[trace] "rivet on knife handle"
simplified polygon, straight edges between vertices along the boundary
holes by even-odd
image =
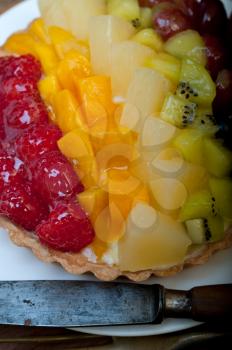
[[[199,321],[208,321],[223,320],[227,319],[231,317],[232,311],[232,285],[230,284],[225,285],[203,286],[194,288],[189,291],[165,290],[164,303],[165,303],[164,310],[165,317],[169,317],[182,318],[184,317],[193,319]]]

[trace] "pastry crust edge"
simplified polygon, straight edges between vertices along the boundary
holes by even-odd
[[[49,263],[58,263],[68,272],[72,274],[79,275],[86,273],[93,273],[99,280],[106,281],[112,281],[119,277],[126,277],[130,280],[137,282],[141,282],[147,280],[150,276],[163,277],[172,276],[182,271],[184,268],[192,266],[201,265],[207,262],[210,257],[216,252],[228,248],[232,246],[232,227],[228,229],[223,240],[213,243],[207,244],[202,247],[196,252],[187,256],[183,264],[181,264],[162,269],[147,270],[135,272],[120,271],[120,269],[116,267],[101,263],[96,263],[90,262],[82,253],[65,253],[54,250],[42,245],[34,233],[25,231],[14,224],[4,217],[0,217],[0,226],[8,231],[11,241],[18,246],[31,249],[35,256],[44,262]]]

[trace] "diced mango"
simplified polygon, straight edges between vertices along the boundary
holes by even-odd
[[[93,242],[89,247],[93,250],[94,254],[99,258],[101,258],[108,248],[108,244],[107,243],[102,241],[96,237],[95,238]]]
[[[73,160],[74,167],[81,178],[84,185],[89,188],[96,185],[98,177],[97,166],[95,159],[94,153],[90,141],[88,134],[84,131],[80,129],[76,129],[71,131],[62,137],[58,142],[58,146],[61,152],[68,158]]]
[[[73,130],[77,128],[79,128],[82,130],[86,130],[86,127],[82,113],[78,104],[77,101],[72,93],[68,90],[60,90],[54,97],[54,109],[56,116],[58,125],[64,133],[66,133]]]
[[[91,75],[91,70],[90,63],[86,57],[80,54],[76,51],[71,51],[66,54],[65,53],[64,59],[59,62],[57,69],[57,75],[60,82],[63,88],[67,88],[73,92],[75,92],[74,77],[77,79],[85,78]]]
[[[29,27],[28,32],[32,35],[35,40],[40,41],[47,44],[50,44],[50,39],[48,34],[48,30],[42,18],[37,18],[39,19],[34,20]]]
[[[33,38],[32,36],[25,32],[20,32],[14,34],[10,36],[6,42],[3,47],[5,51],[12,53],[23,54],[31,54],[37,57],[38,59],[38,55],[35,46],[36,48],[37,43],[36,42]]]
[[[37,42],[35,46],[36,53],[42,65],[43,70],[45,74],[52,74],[57,68],[58,62],[58,58],[55,52],[52,47],[53,46],[47,45],[49,44],[41,43]]]
[[[60,86],[56,76],[51,74],[46,76],[41,80],[40,80],[38,85],[41,96],[46,102],[52,105],[53,103],[53,99],[55,95],[56,94],[61,90]]]
[[[81,102],[83,110],[84,110],[87,123],[90,129],[90,132],[93,134],[104,131],[108,130],[108,121],[114,110],[114,105],[112,102],[112,94],[110,78],[103,76],[93,76],[84,79],[76,80],[77,93]]]
[[[98,215],[108,206],[108,193],[102,189],[100,188],[93,188],[83,192],[78,195],[78,199],[80,203],[83,208],[88,214],[90,217],[92,223],[94,224]]]

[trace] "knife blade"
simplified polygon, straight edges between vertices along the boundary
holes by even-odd
[[[92,326],[143,324],[161,323],[165,317],[181,317],[201,320],[226,318],[232,311],[232,284],[200,287],[196,287],[189,291],[183,291],[169,290],[159,285],[152,285],[74,281],[15,281],[11,282],[0,282],[0,324],[15,325],[59,327]]]

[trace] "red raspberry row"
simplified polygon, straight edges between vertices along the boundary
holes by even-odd
[[[40,63],[31,54],[19,57],[8,57],[0,58],[0,141],[1,145],[0,154],[0,214],[5,216],[18,225],[29,231],[35,231],[43,244],[57,250],[77,252],[91,242],[94,237],[94,231],[87,215],[80,206],[76,199],[76,195],[84,190],[83,185],[68,160],[62,155],[57,146],[57,141],[61,138],[62,134],[58,127],[49,123],[48,111],[39,94],[37,84],[42,74]]]

